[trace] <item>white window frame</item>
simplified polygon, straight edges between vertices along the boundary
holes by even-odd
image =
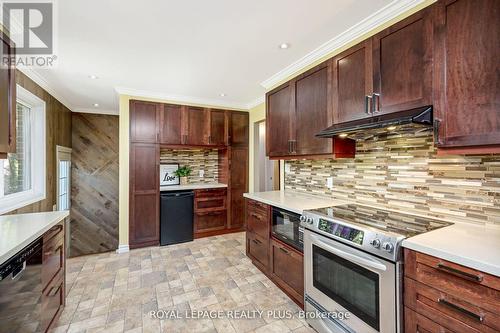
[[[59,166],[61,161],[70,161],[70,169],[68,177],[68,186],[69,208],[71,205],[71,156],[72,150],[71,148],[57,145],[56,148],[56,160],[57,164],[56,169],[57,169],[56,190],[56,208],[58,211],[61,210],[60,203],[60,170]]]
[[[26,206],[45,199],[46,197],[46,131],[46,102],[19,85],[16,85],[17,102],[21,103],[30,108],[31,140],[31,155],[30,159],[31,183],[31,189],[25,191],[4,196],[3,171],[0,174],[0,215]]]

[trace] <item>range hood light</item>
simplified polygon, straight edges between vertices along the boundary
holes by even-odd
[[[393,131],[398,127],[394,126],[390,126],[386,128],[388,129],[386,130],[391,131]]]
[[[340,139],[341,138],[344,138],[348,136],[348,134],[346,133],[341,133],[343,134],[339,134]]]

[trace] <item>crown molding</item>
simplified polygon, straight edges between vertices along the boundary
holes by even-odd
[[[90,108],[75,108],[73,111],[73,112],[82,113],[97,114],[108,115],[119,115],[119,110],[103,109],[94,108],[96,109]]]
[[[336,50],[344,46],[367,33],[389,21],[419,5],[426,0],[394,0],[389,4],[374,13],[335,37],[301,58],[265,80],[261,82],[261,85],[268,90],[285,80],[294,74],[332,53]]]
[[[64,97],[57,92],[57,90],[52,87],[47,80],[46,80],[39,74],[30,67],[22,66],[18,66],[17,69],[21,71],[25,75],[41,87],[61,103],[71,111],[75,109]]]
[[[247,104],[247,109],[249,110],[263,103],[264,103],[265,100],[264,96],[261,96]]]
[[[133,97],[137,97],[149,99],[154,99],[179,103],[200,105],[241,110],[247,110],[248,105],[246,103],[234,102],[218,99],[213,99],[203,98],[191,96],[172,94],[143,90],[121,87],[115,87],[115,91],[120,95],[127,95]]]

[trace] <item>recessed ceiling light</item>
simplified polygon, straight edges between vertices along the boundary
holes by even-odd
[[[93,106],[95,107],[99,107],[99,104],[98,103],[94,103]]]
[[[225,97],[227,95],[224,93],[220,93],[221,98],[222,97]]]
[[[98,79],[98,76],[94,75],[89,75],[88,77],[91,79]]]
[[[283,43],[279,45],[279,48],[282,49],[287,49],[291,46],[287,43]]]
[[[341,133],[343,134],[339,134],[340,139],[341,138],[344,138],[348,136],[348,134],[346,133]]]
[[[388,129],[386,130],[392,131],[396,129],[398,127],[394,126],[390,126],[386,128]]]

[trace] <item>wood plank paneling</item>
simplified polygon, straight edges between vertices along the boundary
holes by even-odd
[[[70,256],[75,256],[110,251],[116,249],[118,245],[118,174],[119,170],[118,159],[119,146],[118,137],[118,116],[72,113],[72,188],[71,227]]]
[[[71,147],[71,111],[46,91],[25,75],[21,71],[16,71],[16,83],[46,102],[46,107],[46,198],[40,201],[13,211],[6,213],[7,214],[30,213],[47,211],[51,211],[54,204],[56,204],[56,145]]]

